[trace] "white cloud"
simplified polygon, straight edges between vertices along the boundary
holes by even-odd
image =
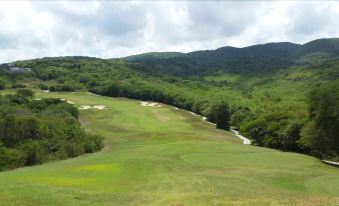
[[[339,37],[339,28],[336,21],[339,17],[339,2],[325,1],[318,2],[286,1],[248,1],[217,1],[213,2],[195,1],[166,1],[162,2],[142,1],[119,2],[115,1],[48,1],[44,2],[32,1],[0,1],[0,62],[48,56],[82,55],[106,58],[117,57],[151,51],[177,51],[186,52],[203,49],[213,49],[228,45],[240,47],[260,43],[275,41],[287,41],[302,43],[318,38],[333,37]]]

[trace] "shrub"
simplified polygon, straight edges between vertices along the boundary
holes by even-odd
[[[13,84],[12,87],[12,88],[16,89],[17,88],[26,88],[26,85],[19,83],[15,83],[17,84]]]
[[[21,144],[21,149],[23,152],[24,153],[25,165],[30,166],[30,165],[41,164],[44,160],[45,153],[42,146],[40,145],[38,141],[33,141],[32,140],[25,142],[22,146]]]
[[[230,113],[228,104],[224,102],[222,102],[220,103],[214,104],[211,108],[211,110],[208,116],[208,119],[211,121],[216,123],[216,127],[222,129],[229,130],[230,128]]]
[[[17,91],[17,95],[25,97],[33,97],[34,96],[34,92],[30,89],[21,89]]]
[[[0,90],[4,90],[5,88],[5,83],[4,82],[0,80]]]
[[[48,90],[49,89],[48,85],[42,83],[37,86],[42,90]]]

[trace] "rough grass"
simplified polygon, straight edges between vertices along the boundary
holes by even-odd
[[[167,205],[171,206],[204,205],[339,205],[339,169],[322,164],[318,159],[299,154],[281,152],[265,148],[244,145],[231,133],[219,130],[187,112],[166,106],[160,107],[141,107],[138,101],[95,96],[84,92],[77,93],[37,93],[37,97],[58,97],[74,101],[76,106],[98,104],[108,106],[106,110],[81,110],[80,115],[83,126],[89,131],[105,137],[105,148],[100,152],[62,161],[51,162],[41,165],[13,170],[0,173],[0,205],[139,205]]]

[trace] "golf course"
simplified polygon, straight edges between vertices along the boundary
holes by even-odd
[[[234,133],[219,129],[187,111],[162,104],[155,106],[143,106],[139,101],[122,98],[113,98],[94,95],[86,92],[49,92],[37,91],[34,98],[62,98],[73,103],[77,107],[87,108],[80,110],[80,123],[87,131],[104,137],[104,147],[101,151],[65,160],[54,161],[39,165],[0,172],[0,205],[105,205],[156,205],[160,206],[237,205],[339,205],[339,169],[324,164],[318,159],[305,155],[242,144],[242,140],[236,137]],[[104,105],[99,110],[93,105]]]

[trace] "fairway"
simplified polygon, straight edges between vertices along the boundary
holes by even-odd
[[[247,145],[243,145],[241,140],[232,133],[216,129],[211,125],[186,111],[162,104],[161,107],[143,107],[138,101],[121,98],[112,98],[93,95],[85,92],[55,93],[37,92],[36,98],[55,97],[62,98],[74,102],[77,107],[85,105],[104,105],[106,109],[92,109],[80,110],[80,122],[87,131],[105,137],[105,148],[97,153],[84,155],[76,158],[52,162],[41,165],[0,172],[0,205],[137,205],[179,206],[220,205],[339,205],[339,169],[325,165],[315,158],[309,156]]]

